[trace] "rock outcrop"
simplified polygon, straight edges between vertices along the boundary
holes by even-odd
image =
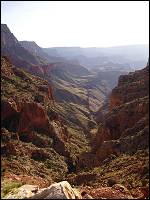
[[[18,114],[17,108],[15,103],[14,102],[10,102],[5,100],[2,100],[1,103],[1,114],[2,120],[1,118],[2,122],[2,124],[5,119],[9,119],[9,118],[13,117]]]
[[[52,185],[41,192],[40,192],[37,194],[36,194],[29,199],[81,199],[82,197],[79,192],[75,189],[72,188],[70,184],[66,181],[63,181],[58,183],[52,184]]]
[[[24,185],[12,192],[8,194],[5,198],[8,199],[82,199],[82,197],[80,193],[77,189],[71,187],[71,185],[66,181],[61,181],[63,182],[55,183],[46,188],[39,189],[39,187],[34,185]]]
[[[32,102],[34,103],[25,103],[22,107],[20,111],[20,115],[18,132],[21,137],[21,133],[27,133],[27,137],[31,138],[30,139],[31,142],[32,140],[32,131],[36,130],[37,131],[42,131],[46,133],[48,135],[53,138],[53,147],[59,154],[64,156],[69,157],[69,153],[67,150],[66,144],[64,144],[68,141],[69,137],[69,134],[66,126],[60,121],[58,115],[56,121],[56,116],[51,116],[51,119],[50,119],[42,106],[38,103]]]
[[[32,99],[28,99],[29,97],[28,96],[24,97],[21,96],[17,97],[17,94],[10,98],[6,97],[6,95],[2,98],[1,105],[1,112],[2,122],[7,120],[7,121],[12,119],[13,118],[19,117],[18,127],[15,128],[17,128],[19,132],[28,132],[32,130],[34,128],[42,128],[46,130],[48,130],[48,117],[46,112],[43,107],[40,103],[44,104],[47,103],[47,104],[52,101],[54,102],[54,99],[52,94],[52,90],[51,86],[46,83],[45,85],[41,86],[36,85],[36,90],[40,90],[38,92],[38,97],[42,96],[43,97],[39,103],[37,98],[37,94],[35,91],[35,95],[33,100]],[[26,82],[26,86],[22,89],[31,88],[27,85],[31,84],[32,87],[33,80],[23,71],[12,66],[11,62],[6,58],[8,57],[2,57],[2,67],[1,65],[2,71],[2,81],[5,82],[11,86],[8,87],[18,87],[18,81],[17,83],[18,78],[25,82]],[[2,94],[7,92],[8,93],[9,92],[9,88],[4,87],[2,89]],[[35,82],[38,81],[38,77],[37,80],[35,77]],[[8,90],[5,92],[6,88]],[[34,99],[35,102],[33,102]]]
[[[1,24],[1,46],[5,46],[5,45],[9,46],[7,45],[11,46],[17,44],[18,42],[14,35],[12,34],[6,24]]]
[[[42,106],[39,104],[34,102],[32,103],[25,103],[22,107],[20,113],[19,127],[18,131],[19,133],[24,132],[29,132],[33,130],[33,128],[38,129],[46,129],[44,130],[48,131],[48,117]]]
[[[127,75],[123,75],[119,77],[118,84],[118,86],[113,89],[110,98],[110,111],[114,108],[122,104],[124,104],[148,95],[149,89],[149,66],[148,66],[142,70],[137,70],[139,71],[132,72]]]
[[[118,85],[115,89],[114,88],[110,97],[110,108],[109,112],[105,114],[102,120],[99,125],[98,131],[95,138],[94,143],[93,150],[96,154],[96,156],[99,161],[100,162],[105,159],[108,155],[113,154],[118,155],[124,152],[136,152],[137,149],[144,149],[148,147],[148,121],[149,99],[149,92],[148,88],[149,78],[149,68],[148,66],[142,70],[137,71],[128,75],[121,76],[119,79]]]

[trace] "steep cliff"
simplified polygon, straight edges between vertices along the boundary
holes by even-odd
[[[137,149],[144,149],[148,147],[148,120],[149,98],[149,66],[148,66],[142,70],[139,70],[124,76],[120,76],[117,87],[113,89],[110,97],[109,110],[102,120],[99,125],[98,131],[95,138],[94,147],[94,151],[98,157],[99,161],[105,159],[109,154],[113,154],[125,152],[136,152]]]
[[[27,50],[20,45],[19,42],[13,34],[9,29],[6,24],[1,24],[1,54],[10,58],[11,62],[18,67],[27,68],[27,70],[30,66],[34,66],[37,65],[42,64],[42,63],[39,58],[36,57]]]

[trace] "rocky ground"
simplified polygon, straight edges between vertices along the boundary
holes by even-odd
[[[149,197],[149,188],[147,187],[140,187],[130,191],[122,185],[120,184],[115,184],[110,187],[103,187],[101,186],[97,188],[89,187],[72,188],[70,184],[66,181],[64,181],[57,183],[53,183],[53,184],[46,188],[41,188],[40,190],[39,186],[35,185],[24,185],[20,187],[17,189],[15,189],[8,193],[5,197],[7,199],[57,199],[145,199]]]

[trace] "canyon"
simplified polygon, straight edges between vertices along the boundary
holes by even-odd
[[[83,52],[81,48],[69,49],[58,48],[46,49],[40,47],[34,42],[22,41],[18,41],[5,24],[2,24],[1,44],[2,48],[1,67],[1,134],[2,140],[1,144],[2,166],[2,188],[5,188],[8,183],[13,185],[18,184],[18,187],[25,184],[36,185],[40,188],[47,188],[51,185],[66,180],[82,193],[83,191],[95,198],[114,198],[118,195],[116,191],[126,190],[126,194],[119,193],[122,198],[139,197],[143,195],[142,189],[146,191],[148,196],[149,172],[148,173],[149,152],[148,147],[149,133],[148,125],[149,103],[149,63],[142,69],[130,72],[130,67],[123,67],[124,63],[116,64],[114,58],[113,63],[107,58],[109,63],[105,66],[103,62],[97,63],[99,59],[95,63],[90,65],[94,70],[90,70],[85,64],[95,58],[84,58],[91,53],[91,49]],[[4,198],[11,190],[2,189],[2,194]],[[83,53],[84,59],[82,59],[76,52]],[[99,69],[93,66],[99,65]],[[104,71],[100,65],[106,69]],[[106,188],[106,192],[102,191]],[[65,55],[69,52],[68,56]]]

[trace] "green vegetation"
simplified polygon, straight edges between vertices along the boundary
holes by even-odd
[[[128,188],[134,188],[146,185],[147,187],[149,184],[149,153],[148,149],[146,150],[138,150],[135,154],[131,155],[127,154],[123,154],[106,163],[92,169],[85,169],[82,171],[77,173],[72,176],[68,176],[68,181],[75,185],[81,185],[85,182],[84,181],[83,179],[79,184],[78,180],[78,177],[89,174],[93,175],[96,174],[96,176],[93,180],[92,178],[87,181],[86,184],[94,187],[98,187],[101,185],[109,186],[113,184],[114,182],[119,183],[124,185]]]
[[[22,182],[18,181],[10,181],[12,182],[8,181],[3,181],[2,183],[1,194],[1,198],[4,199],[5,199],[5,197],[9,192],[13,192],[13,190],[22,186],[24,184]]]
[[[69,151],[71,155],[71,157],[75,157],[83,152],[85,152],[90,151],[90,147],[88,141],[86,137],[82,131],[76,130],[72,128],[68,128],[68,130],[70,134],[70,140],[68,146]]]
[[[12,155],[10,151],[9,153],[9,157],[6,157],[2,155],[2,168],[9,170],[10,173],[18,174],[18,175],[23,173],[28,175],[31,176],[40,176],[40,177],[48,180],[52,180],[53,179],[54,181],[62,177],[66,174],[67,170],[67,166],[64,160],[64,157],[55,152],[55,150],[51,148],[39,148],[37,147],[33,144],[31,142],[27,143],[20,141],[19,142],[15,140],[14,140],[12,144],[13,148],[14,146],[16,150]],[[8,169],[7,166],[12,166]],[[42,156],[42,159],[39,158]]]
[[[111,178],[110,177],[107,181],[108,186],[111,187],[116,184],[117,184],[117,181],[115,179]]]

